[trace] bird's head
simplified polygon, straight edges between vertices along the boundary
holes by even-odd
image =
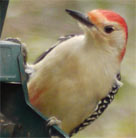
[[[118,53],[119,60],[122,61],[123,58],[125,53],[127,41],[128,36],[128,32],[127,25],[124,19],[118,14],[112,11],[108,10],[101,10],[99,9],[90,11],[87,15],[85,15],[79,12],[71,10],[66,9],[67,12],[80,23],[81,27],[84,31],[86,35],[89,39],[92,38],[91,41],[95,41],[96,44],[101,46],[101,47],[105,46],[107,47],[111,47],[111,49],[116,49]]]

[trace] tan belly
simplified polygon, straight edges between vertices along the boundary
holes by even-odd
[[[103,63],[94,62],[92,58],[87,58],[85,56],[85,60],[81,60],[80,57],[76,58],[74,56],[66,60],[57,61],[57,63],[54,59],[52,62],[47,61],[52,64],[47,64],[46,64],[44,68],[39,67],[39,69],[32,78],[28,84],[29,95],[31,103],[38,109],[46,116],[49,117],[54,116],[58,118],[58,119],[62,121],[62,129],[67,133],[68,133],[74,128],[78,125],[93,112],[96,105],[99,100],[105,96],[106,96],[110,89],[114,80],[115,72],[105,72],[105,69],[103,67]],[[92,64],[90,60],[90,59],[92,59]]]
[[[45,92],[43,88],[42,94],[40,90],[40,96],[35,100],[33,96],[32,98],[30,94],[29,96],[30,96],[31,103],[38,109],[46,116],[49,117],[54,116],[58,118],[58,119],[62,121],[62,128],[65,132],[69,133],[72,129],[82,122],[94,109],[97,101],[95,97],[96,96],[94,96],[90,94],[89,96],[89,92],[92,93],[90,89],[88,93],[87,93],[85,88],[81,85],[76,82],[75,84],[73,81],[73,85],[67,86],[63,83],[62,87],[47,88]],[[61,85],[62,83],[58,84]]]
[[[103,96],[105,92],[106,94],[106,88],[104,92],[102,89],[103,86],[96,85],[97,81],[91,79],[91,74],[82,74],[81,72],[77,73],[73,72],[73,75],[67,72],[67,76],[65,72],[64,74],[57,73],[50,76],[50,79],[47,77],[48,78],[43,80],[35,79],[40,81],[33,83],[33,82],[28,84],[29,94],[31,102],[34,106],[42,112],[45,116],[49,117],[54,116],[58,118],[58,119],[62,121],[62,129],[66,132],[68,133],[74,128],[78,125],[86,118],[91,114],[100,98],[99,95]]]

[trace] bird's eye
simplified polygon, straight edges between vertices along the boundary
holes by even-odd
[[[106,33],[110,33],[114,31],[114,30],[113,26],[106,26],[105,25],[104,30]]]

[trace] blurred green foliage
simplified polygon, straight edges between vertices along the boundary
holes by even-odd
[[[8,37],[18,37],[22,39],[27,45],[28,52],[29,56],[29,62],[33,62],[36,58],[41,53],[46,50],[54,44],[60,36],[69,34],[74,33],[82,33],[74,20],[64,12],[66,8],[77,10],[85,13],[90,10],[99,8],[102,9],[108,9],[113,10],[117,12],[123,16],[128,24],[129,32],[129,36],[126,55],[123,61],[121,70],[122,78],[124,85],[119,91],[113,102],[100,118],[91,125],[82,131],[78,134],[73,137],[78,138],[90,138],[88,137],[99,138],[101,137],[106,138],[125,138],[136,137],[136,26],[136,0],[74,0],[19,0],[11,0],[9,6],[6,20],[3,32],[3,38]]]

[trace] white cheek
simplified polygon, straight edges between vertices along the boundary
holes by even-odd
[[[125,33],[122,31],[114,31],[116,32],[112,33],[111,38],[113,40],[113,44],[111,44],[115,46],[113,47],[117,46],[115,47],[120,50],[124,47],[126,41],[125,38]]]

